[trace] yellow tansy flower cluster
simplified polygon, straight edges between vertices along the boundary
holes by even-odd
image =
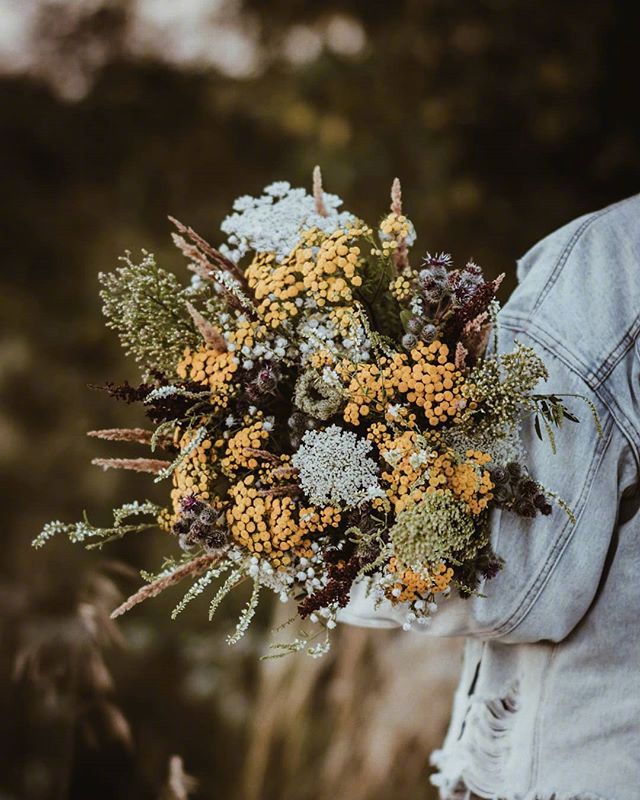
[[[237,322],[235,329],[228,334],[228,339],[236,348],[236,352],[245,346],[252,349],[257,340],[264,338],[265,329],[259,321],[242,319]]]
[[[398,240],[407,238],[412,232],[412,227],[411,223],[405,215],[392,212],[380,223],[380,230],[383,235]]]
[[[237,390],[237,385],[231,382],[238,367],[237,360],[233,353],[226,351],[222,352],[210,347],[203,346],[196,350],[186,349],[177,369],[178,376],[184,380],[190,380],[208,387],[211,391],[211,403],[219,409],[224,409]]]
[[[286,569],[291,563],[294,556],[312,558],[311,542],[306,536],[306,529],[299,524],[299,509],[294,499],[288,496],[281,497],[266,495],[258,491],[254,485],[254,476],[250,475],[231,487],[229,491],[230,505],[226,514],[227,523],[233,538],[250,552],[260,558],[267,558],[276,569]]]
[[[352,306],[338,306],[331,309],[328,314],[328,320],[332,323],[343,338],[349,336],[360,336],[362,329],[360,323],[353,311]]]
[[[407,300],[411,294],[413,290],[410,278],[406,275],[400,275],[392,281],[389,288],[393,296],[399,301]]]
[[[386,493],[396,513],[422,498],[425,493],[449,489],[456,498],[466,503],[471,514],[478,515],[485,509],[492,497],[491,491],[493,487],[488,470],[482,468],[491,460],[491,455],[475,450],[468,450],[465,455],[466,460],[459,463],[451,450],[440,453],[432,450],[428,454],[420,446],[420,435],[410,429],[398,434],[383,423],[375,423],[369,427],[367,437],[375,443],[382,459],[389,467],[381,474],[381,478],[387,485]]]
[[[489,472],[481,467],[491,460],[491,455],[475,450],[467,450],[466,455],[467,460],[456,464],[452,453],[448,452],[438,455],[430,469],[429,486],[434,489],[441,488],[449,488],[454,496],[467,504],[471,513],[478,516],[487,506],[492,497],[491,491],[493,487]]]
[[[314,352],[309,360],[310,367],[320,370],[326,366],[333,366],[336,361],[335,357],[328,349],[323,348]]]
[[[461,463],[453,465],[453,472],[449,476],[447,484],[455,496],[467,504],[471,513],[477,515],[486,508],[492,497],[491,491],[494,487],[488,470],[481,468],[491,460],[491,456],[487,453],[483,453],[478,450],[467,450],[466,456],[468,460]]]
[[[343,381],[347,382],[346,395],[348,401],[343,413],[345,421],[354,425],[358,425],[363,417],[373,411],[379,413],[384,412],[388,403],[392,402],[395,396],[397,387],[397,371],[406,363],[406,355],[397,354],[391,359],[384,357],[379,361],[379,365],[374,363],[354,363],[345,359],[338,364],[337,371]]]
[[[309,230],[303,237],[300,245],[283,261],[279,264],[272,253],[258,253],[244,273],[258,303],[257,312],[264,324],[276,329],[286,320],[297,316],[299,312],[295,300],[303,294],[314,299],[319,307],[327,305],[350,305],[353,301],[352,289],[361,285],[362,279],[357,272],[360,261],[360,247],[354,243],[361,235],[370,233],[369,229],[352,228],[346,233],[341,228],[328,236],[317,229]]]
[[[388,486],[386,493],[397,513],[411,502],[416,502],[422,497],[425,487],[422,480],[432,457],[419,458],[418,436],[416,432],[407,430],[398,435],[394,433],[384,423],[376,423],[370,427],[367,435],[377,446],[383,462],[387,464],[387,469],[381,474],[381,478]]]
[[[350,305],[353,301],[352,287],[359,287],[362,283],[362,277],[357,274],[361,251],[359,245],[350,243],[362,233],[361,229],[351,229],[348,234],[341,230],[336,231],[327,237],[321,231],[311,230],[304,239],[306,260],[303,265],[303,281],[305,290],[312,294],[319,307],[328,303]],[[319,249],[314,260],[312,248],[318,245]]]
[[[444,591],[449,585],[453,576],[453,569],[442,563],[430,567],[427,574],[421,574],[410,568],[400,566],[395,556],[389,560],[388,571],[393,574],[397,574],[397,580],[385,590],[385,595],[392,603],[413,602]]]
[[[322,508],[312,507],[300,507],[300,526],[306,533],[316,532],[320,532],[330,527],[337,527],[341,521],[342,517],[341,512],[336,508],[329,506]]]
[[[404,395],[409,403],[422,409],[429,425],[434,427],[447,422],[455,422],[465,407],[475,408],[475,402],[470,402],[463,396],[464,382],[463,376],[448,359],[449,349],[447,345],[437,341],[430,344],[418,343],[409,354],[397,354],[390,358],[382,357],[377,364],[356,364],[343,360],[337,367],[338,372],[347,385],[346,394],[348,401],[344,411],[344,421],[356,425],[373,410],[380,413],[399,395]]]
[[[219,443],[206,438],[177,466],[172,475],[173,487],[171,493],[171,498],[174,514],[178,513],[181,501],[186,495],[193,494],[201,500],[206,501],[210,500],[210,484],[216,473],[214,466],[217,460],[217,452],[216,447]],[[181,433],[178,429],[174,438],[177,446],[182,450],[189,446],[193,436],[192,432]]]
[[[423,411],[430,426],[434,427],[442,423],[453,421],[466,406],[468,402],[462,393],[464,378],[452,362],[448,361],[449,349],[446,344],[437,341],[427,344],[419,342],[411,352],[411,363],[407,362],[401,367],[396,376],[398,392],[406,396],[407,401],[420,407]]]
[[[279,265],[272,253],[258,253],[245,271],[245,276],[258,304],[257,311],[266,326],[276,328],[287,319],[298,315],[298,309],[294,301],[304,290],[302,271],[307,259],[311,257],[311,250],[298,248]]]
[[[372,255],[384,257],[389,256],[413,233],[413,227],[406,216],[392,212],[384,219],[380,225],[380,236],[382,249],[374,247],[371,251]]]
[[[227,441],[227,451],[221,462],[222,472],[229,477],[235,477],[240,469],[255,469],[260,465],[255,455],[247,451],[262,449],[263,444],[269,437],[269,433],[264,429],[262,418],[257,421],[240,429]]]
[[[167,508],[163,508],[159,513],[156,519],[158,527],[165,532],[170,532],[173,525],[176,520],[176,515],[171,510]]]

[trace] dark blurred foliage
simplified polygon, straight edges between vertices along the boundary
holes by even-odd
[[[275,178],[308,185],[314,163],[322,164],[326,187],[344,197],[347,207],[373,221],[384,213],[393,176],[403,180],[405,207],[419,231],[417,250],[452,250],[459,261],[473,255],[491,276],[507,271],[505,297],[514,284],[514,262],[535,240],[572,217],[636,192],[640,185],[640,122],[635,89],[640,13],[639,4],[593,0],[537,0],[301,2],[297,0],[248,0],[234,13],[249,24],[261,59],[251,73],[235,78],[211,66],[173,63],[166,58],[136,55],[126,43],[132,5],[126,2],[80,4],[39,2],[34,44],[40,63],[25,73],[5,71],[0,86],[3,257],[0,305],[4,333],[0,345],[0,477],[4,491],[0,610],[0,714],[3,720],[0,792],[4,798],[148,798],[160,796],[169,756],[177,751],[200,782],[200,797],[243,798],[242,774],[259,672],[254,639],[232,651],[225,648],[221,623],[207,628],[205,607],[196,604],[179,625],[169,622],[170,599],[153,601],[124,622],[121,637],[107,619],[117,591],[132,592],[138,579],[112,562],[155,567],[169,545],[162,537],[150,535],[92,554],[58,541],[37,555],[28,544],[49,517],[75,521],[86,507],[97,522],[107,521],[110,506],[137,497],[161,500],[164,492],[139,476],[100,474],[87,464],[94,455],[121,455],[84,438],[85,430],[141,422],[137,413],[86,387],[107,379],[136,378],[101,321],[96,273],[111,268],[123,249],[145,247],[186,277],[180,259],[170,247],[166,214],[175,214],[212,240],[235,195],[256,192]],[[325,30],[336,14],[365,36],[356,48],[321,46],[311,59],[283,57],[297,31]],[[308,775],[264,791],[262,797],[319,798]],[[55,90],[66,75],[83,75],[85,89],[72,95]],[[375,798],[395,797],[392,779],[376,788]],[[322,685],[319,681],[313,713],[322,717]],[[428,790],[419,778],[409,790],[420,797]]]

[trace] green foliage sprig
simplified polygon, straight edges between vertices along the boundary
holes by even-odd
[[[120,259],[124,265],[109,273],[100,273],[99,278],[103,287],[100,296],[103,302],[103,312],[107,319],[107,326],[117,331],[125,352],[133,357],[143,369],[145,380],[155,369],[168,376],[174,376],[177,364],[186,346],[198,344],[199,338],[186,307],[190,296],[174,275],[158,267],[154,255],[143,250],[141,263],[134,263],[129,252]]]
[[[598,437],[604,435],[599,415],[595,406],[591,400],[579,394],[565,394],[561,397],[554,394],[548,395],[536,394],[531,396],[531,400],[534,404],[536,411],[534,419],[534,429],[539,439],[543,441],[542,427],[544,427],[550,442],[553,453],[557,453],[554,433],[552,427],[560,428],[566,419],[574,423],[581,422],[566,406],[562,397],[575,397],[581,399],[590,409]]]
[[[478,415],[469,415],[468,421],[487,430],[492,437],[501,438],[515,424],[523,411],[536,410],[536,404],[532,399],[531,392],[540,380],[546,379],[548,375],[545,365],[533,349],[517,342],[514,350],[510,353],[485,357],[473,370],[469,377],[470,397],[477,402],[483,412]]]

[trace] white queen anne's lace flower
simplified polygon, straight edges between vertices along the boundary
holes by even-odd
[[[323,200],[327,212],[326,217],[318,213],[314,197],[301,188],[293,188],[286,182],[278,182],[266,187],[262,196],[257,198],[246,196],[237,199],[234,204],[234,213],[225,218],[221,226],[222,231],[227,234],[227,242],[219,248],[223,254],[236,261],[243,257],[249,250],[274,253],[278,262],[288,256],[298,242],[301,232],[315,227],[329,233],[352,222],[354,218],[351,213],[337,211],[344,201],[336,195],[323,192]]]
[[[309,431],[304,435],[301,445],[292,459],[293,466],[298,469],[300,484],[312,503],[319,505],[335,505],[343,507],[354,507],[374,498],[383,496],[383,491],[377,479],[377,464],[368,456],[373,444],[354,433],[333,425],[322,431]]]

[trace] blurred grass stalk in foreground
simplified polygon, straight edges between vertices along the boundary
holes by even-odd
[[[420,635],[406,635],[402,631],[368,630],[343,626],[329,655],[317,660],[293,656],[262,662],[258,691],[250,727],[243,797],[247,800],[270,798],[281,800],[330,800],[336,797],[348,797],[352,800],[373,800],[397,796],[402,792],[412,795],[418,786],[428,790],[428,754],[441,743],[449,716],[452,691],[457,677],[460,645],[456,640],[436,641]],[[288,609],[278,606],[275,611],[274,627],[285,621]]]

